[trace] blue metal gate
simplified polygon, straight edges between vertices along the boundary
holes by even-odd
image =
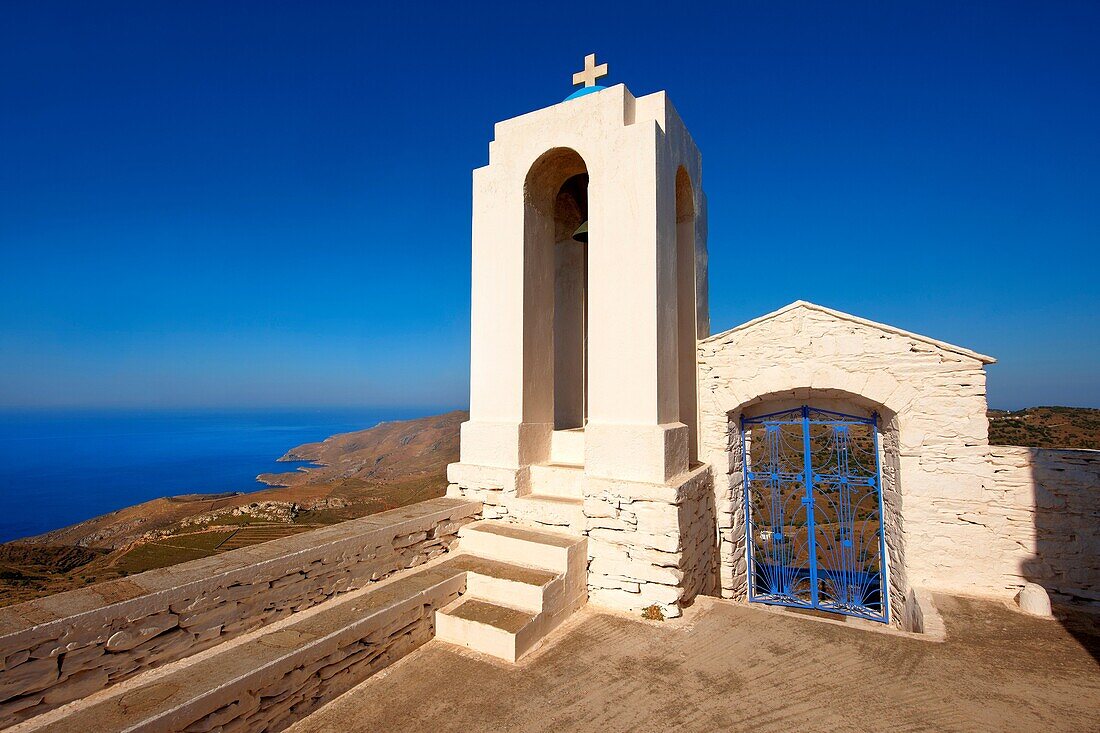
[[[877,413],[868,418],[804,407],[741,420],[750,601],[815,609],[888,623],[889,617],[883,526],[883,509],[878,452]]]

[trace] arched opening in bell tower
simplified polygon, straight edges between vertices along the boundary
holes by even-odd
[[[584,161],[576,151],[566,148],[555,148],[541,155],[531,167],[525,182],[524,271],[524,421],[552,424],[554,431],[584,428],[587,414],[588,190],[588,171]]]
[[[588,173],[577,173],[564,182],[556,197],[554,214],[555,220],[554,266],[555,278],[554,308],[554,422],[556,430],[584,427],[587,414],[587,290],[588,268],[587,226],[588,216]]]
[[[685,168],[681,166],[677,171],[675,185],[676,227],[677,315],[677,365],[680,421],[688,427],[689,463],[693,464],[698,461],[697,356],[696,350],[698,334],[696,276],[697,272],[695,235],[696,215],[693,186]]]

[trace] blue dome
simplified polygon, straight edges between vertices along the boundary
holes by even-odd
[[[562,101],[568,101],[592,93],[605,89],[606,87],[599,85],[595,85],[593,86],[583,87],[575,91]]]

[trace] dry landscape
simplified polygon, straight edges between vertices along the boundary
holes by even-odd
[[[1004,445],[1014,445],[1043,448],[1100,450],[1100,409],[1057,407],[1034,407],[1016,411],[989,410],[989,438],[991,444]]]
[[[458,459],[459,426],[468,414],[457,410],[447,414],[406,421],[383,423],[370,429],[333,436],[324,441],[292,448],[280,461],[312,460],[317,466],[279,474],[264,474],[258,478],[271,487],[246,494],[191,495],[159,498],[37,536],[0,545],[0,607],[57,592],[191,560],[440,496],[446,491],[445,465]]]
[[[457,411],[415,420],[383,423],[370,429],[343,434],[291,449],[280,461],[310,460],[318,466],[258,477],[271,488],[245,494],[191,495],[159,498],[34,537],[0,545],[0,607],[61,591],[215,554],[443,495],[446,488],[445,465],[458,459],[459,427],[468,414]],[[1048,448],[1100,449],[1100,410],[1083,408],[1037,407],[1013,412],[990,410],[990,443]]]

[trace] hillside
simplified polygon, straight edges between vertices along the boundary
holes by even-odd
[[[1100,409],[1060,407],[1034,407],[1016,411],[989,410],[989,442],[996,445],[1013,445],[1043,448],[1080,449],[1100,450]]]
[[[245,494],[190,495],[158,498],[27,539],[0,545],[0,606],[72,588],[195,559],[442,495],[446,488],[446,465],[458,460],[459,426],[468,413],[458,411],[414,420],[391,422],[292,448],[280,461],[311,460],[316,466],[285,473],[258,476],[269,488]]]
[[[298,471],[275,474],[261,474],[260,480],[271,485],[297,487],[314,483],[353,480],[383,482],[406,481],[414,477],[442,476],[448,463],[458,460],[458,425],[467,418],[464,411],[415,420],[383,423],[369,430],[336,435],[321,442],[301,445],[287,452],[279,461],[309,461],[322,466],[318,468],[307,467]]]

